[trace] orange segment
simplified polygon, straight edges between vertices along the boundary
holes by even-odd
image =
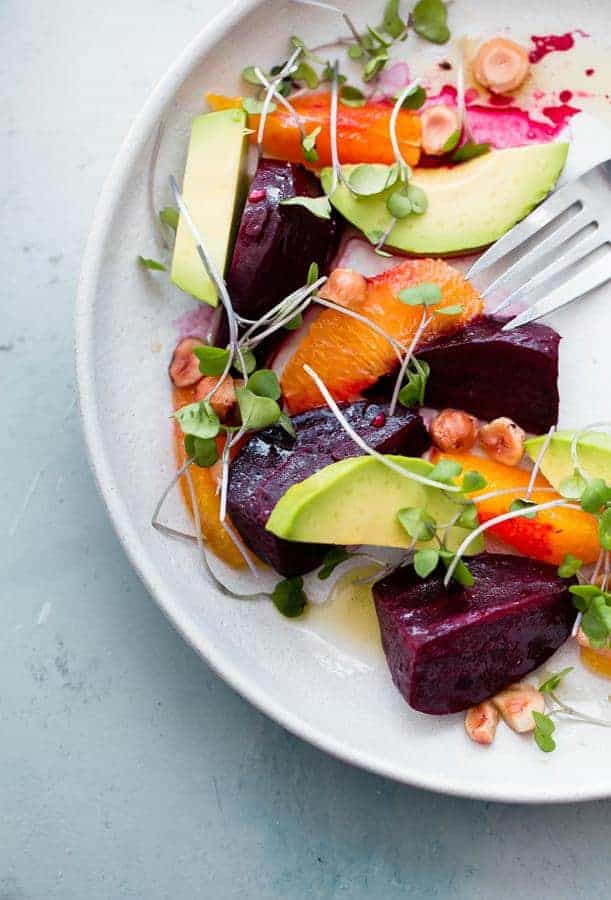
[[[381,101],[369,101],[362,107],[354,108],[339,104],[337,127],[339,157],[343,164],[372,163],[393,164],[395,158],[389,135],[389,128],[392,105]],[[326,92],[313,92],[291,98],[290,102],[302,122],[307,135],[318,127],[322,128],[316,143],[318,155],[317,167],[331,165],[330,136],[330,94]],[[266,154],[283,160],[304,163],[300,132],[293,117],[284,107],[278,106],[266,119],[263,147]],[[396,130],[400,151],[408,164],[417,165],[420,155],[420,117],[412,112],[403,109],[398,116]],[[213,94],[207,94],[208,103],[215,110],[232,108],[241,105],[241,99]],[[260,116],[250,114],[247,125],[256,132],[251,135],[251,142],[255,141]]]
[[[286,405],[291,413],[295,414],[323,404],[323,399],[302,366],[307,363],[319,374],[335,398],[342,401],[352,401],[381,377],[392,372],[398,365],[397,357],[388,341],[365,324],[332,310],[324,310],[311,325],[285,367],[281,380]],[[422,336],[424,343],[444,333],[452,332],[480,314],[483,308],[482,298],[460,273],[441,260],[413,259],[404,262],[379,276],[369,279],[364,300],[346,304],[376,323],[403,345],[409,344],[422,320],[423,308],[406,305],[396,298],[400,290],[426,282],[438,284],[442,291],[442,300],[438,307],[462,305],[462,312],[457,315],[434,317]]]
[[[216,491],[218,471],[217,466],[205,468],[194,465],[190,468],[200,514],[203,535],[214,553],[224,561],[235,568],[245,568],[246,564],[242,556],[221,524],[219,518],[220,502]],[[175,410],[195,400],[195,387],[175,388],[173,392],[173,406]],[[183,436],[177,422],[174,420],[175,451],[177,463],[179,467],[186,461]],[[180,483],[181,490],[186,505],[192,515],[192,509],[190,493],[186,479],[182,477]],[[217,441],[220,456],[225,438],[220,437]]]
[[[524,555],[550,563],[560,564],[568,552],[586,563],[595,562],[599,553],[599,547],[596,520],[593,516],[580,510],[557,508],[538,513],[535,519],[517,518],[492,527],[489,531]],[[508,511],[512,501],[524,495],[531,474],[527,471],[508,466],[468,453],[441,453],[435,450],[432,455],[432,461],[437,462],[440,458],[454,460],[462,466],[464,471],[478,470],[488,482],[486,488],[472,495],[477,505],[480,522],[485,522]],[[515,494],[501,496],[478,502],[478,495],[513,487],[519,488]],[[534,490],[532,498],[537,504],[560,498],[559,494]],[[543,476],[538,476],[535,483],[537,488],[549,488],[549,484]]]

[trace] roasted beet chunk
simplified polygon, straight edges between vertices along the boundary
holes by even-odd
[[[300,165],[263,158],[259,163],[243,213],[227,278],[227,282],[235,310],[246,317],[256,319],[305,282],[310,264],[316,261],[323,275],[326,271],[337,246],[338,224],[335,212],[330,220],[318,218],[304,208],[297,206],[281,206],[279,202],[296,196],[317,197],[323,193],[318,179]]]
[[[293,418],[296,435],[295,441],[280,427],[267,429],[252,436],[231,464],[228,494],[228,510],[234,524],[247,544],[259,557],[285,576],[304,574],[319,565],[328,549],[325,545],[292,542],[278,538],[264,528],[276,503],[289,487],[304,480],[325,466],[346,457],[363,455],[361,451],[340,426],[332,413],[325,407],[306,412]],[[420,415],[400,407],[395,416],[388,416],[388,405],[361,401],[343,406],[344,413],[352,426],[372,447],[380,452],[419,456],[429,447],[430,441]],[[380,421],[380,413],[384,413],[384,424],[372,424]]]
[[[470,589],[454,585],[447,592],[443,585],[443,572],[438,570],[425,580],[419,579],[412,567],[399,569],[374,587],[374,597],[384,650],[394,683],[408,703],[416,710],[432,714],[453,713],[478,704],[544,663],[569,638],[576,615],[568,588],[572,582],[560,578],[554,566],[517,556],[501,554],[482,554],[468,562],[476,583]]]
[[[559,334],[545,325],[529,324],[504,333],[501,329],[505,321],[482,316],[454,334],[430,344],[417,354],[419,358],[429,363],[431,372],[426,391],[426,404],[436,408],[450,407],[464,410],[486,420],[504,416],[511,418],[527,431],[542,434],[558,421],[559,397],[557,383]]]

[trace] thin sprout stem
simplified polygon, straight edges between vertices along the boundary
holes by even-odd
[[[337,189],[341,173],[341,165],[339,160],[337,126],[339,94],[339,61],[336,59],[333,64],[333,73],[331,86],[330,109],[330,144],[332,164],[332,181],[330,193],[332,196]]]
[[[427,317],[426,308],[424,308],[421,321],[415,333],[411,343],[400,367],[394,387],[389,412],[390,416],[394,415],[405,374],[411,358],[423,332],[431,320],[431,317]]]
[[[457,108],[459,119],[459,129],[464,128],[467,138],[471,141],[471,133],[469,128],[468,121],[465,98],[464,58],[464,39],[461,38],[458,43],[458,54],[456,79],[457,101]]]
[[[167,250],[169,246],[166,235],[165,227],[159,218],[155,206],[155,177],[159,155],[165,127],[165,122],[161,120],[158,126],[151,154],[147,176],[147,203],[150,217],[154,224],[156,234],[160,242],[163,249]]]
[[[404,101],[421,83],[421,79],[416,79],[401,91],[397,98],[390,117],[389,126],[389,134],[394,156],[398,165],[402,169],[402,173],[410,170],[401,152],[396,131],[398,118],[400,112]]]
[[[357,43],[362,46],[361,41],[361,36],[350,18],[345,12],[335,5],[324,2],[320,0],[292,0],[292,2],[302,5],[312,6],[336,13],[341,16],[348,27]]]
[[[591,577],[590,582],[592,585],[596,582],[599,576],[604,560],[605,554],[605,550],[601,549],[598,557],[596,565]]]
[[[221,375],[211,389],[204,398],[204,402],[208,402],[213,398],[224,382],[228,375],[235,359],[235,354],[232,347],[230,345],[228,359],[224,369]]]
[[[235,533],[229,524],[225,521],[222,521],[222,526],[244,559],[251,573],[255,578],[259,579],[259,573],[244,543],[237,533]],[[240,596],[258,596],[256,595],[237,595]]]
[[[304,363],[303,368],[315,383],[330,409],[346,432],[352,439],[365,453],[374,457],[388,468],[409,479],[428,486],[438,488],[448,492],[458,492],[462,489],[458,486],[437,482],[407,470],[394,463],[384,455],[371,448],[357,432],[353,429],[344,416],[320,376],[308,365]]]
[[[194,460],[193,457],[189,457],[175,474],[170,482],[164,490],[154,509],[151,519],[151,524],[155,529],[161,523],[158,523],[158,517],[163,506],[169,494],[185,472],[189,469]]]
[[[259,67],[255,67],[254,71],[263,86],[272,93],[272,98],[276,99],[289,113],[295,122],[300,132],[302,142],[306,135],[302,120],[290,102],[274,87],[278,83],[277,79],[270,83]],[[258,143],[262,145],[263,135],[263,131],[260,131],[260,141],[258,133]],[[301,48],[298,48],[293,55],[301,52]]]
[[[478,495],[474,498],[475,502],[480,502],[502,496],[514,494],[520,494],[523,490],[523,486],[501,489]],[[556,493],[555,489],[551,487],[541,487],[536,489],[536,493]]]
[[[387,340],[394,350],[400,362],[403,357],[403,353],[407,352],[407,347],[403,345],[395,339],[376,323],[365,316],[349,308],[333,302],[319,296],[313,298],[314,303],[339,312],[361,322]]]
[[[611,727],[611,720],[600,719],[581,712],[566,704],[561,700],[558,697],[554,692],[550,692],[550,696],[560,709],[551,711],[557,714],[557,713],[561,712],[570,717],[582,721],[583,723],[600,725],[606,727]]]
[[[288,295],[255,322],[251,326],[242,336],[242,342],[246,341],[264,324],[278,317],[283,316],[287,309],[295,307],[300,304],[306,296],[319,288],[327,279],[324,275],[311,285],[305,285],[299,288]]]
[[[602,591],[606,591],[608,584],[611,571],[611,567],[610,554],[608,550],[605,554],[605,559],[604,574],[601,586]]]
[[[558,499],[533,506],[499,515],[487,521],[471,532],[464,540],[456,552],[452,561],[447,570],[444,580],[444,585],[447,587],[452,579],[454,572],[460,560],[465,553],[467,549],[474,540],[490,528],[507,521],[534,513],[560,507],[576,510],[582,509],[579,505],[569,503],[563,499]]]
[[[286,314],[279,318],[264,332],[251,338],[248,345],[252,349],[256,347],[269,336],[284,327],[296,317],[304,312],[312,302],[312,298],[309,297],[302,301],[300,305],[292,308]]]
[[[557,427],[552,425],[549,430],[534,463],[531,473],[525,497],[528,501],[534,489],[536,480],[540,467]]]
[[[261,154],[263,138],[266,122],[272,98],[276,92],[276,85],[285,77],[292,72],[294,64],[302,52],[302,48],[298,47],[291,55],[289,59],[278,74],[269,83],[258,67],[255,70],[257,76],[261,82],[266,88],[266,92],[261,111],[257,134],[257,143],[259,154]],[[294,112],[290,106],[292,114]]]
[[[375,246],[374,250],[381,250],[384,246],[386,242],[389,238],[394,228],[398,221],[396,217],[392,216],[389,224],[384,232],[383,232]]]
[[[589,480],[589,477],[582,468],[579,461],[577,445],[580,439],[590,432],[603,428],[610,429],[611,427],[611,422],[607,421],[592,423],[574,434],[571,444],[571,456],[573,467],[585,481]]]

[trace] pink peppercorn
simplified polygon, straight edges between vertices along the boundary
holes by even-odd
[[[381,427],[385,424],[386,420],[386,416],[384,412],[379,412],[372,420],[372,425],[377,428]]]
[[[256,189],[252,190],[248,196],[248,201],[254,203],[259,202],[264,199],[265,199],[266,195],[266,191],[262,189]]]

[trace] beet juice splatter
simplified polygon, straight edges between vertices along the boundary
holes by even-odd
[[[478,143],[487,143],[498,149],[522,146],[532,143],[541,143],[550,142],[557,138],[572,116],[581,111],[565,103],[555,106],[547,106],[542,111],[548,122],[533,119],[527,111],[516,106],[504,105],[484,105],[475,101],[482,98],[475,92],[475,97],[466,95],[469,131],[473,140]],[[440,103],[455,106],[457,93],[454,86],[445,85],[437,96],[427,98],[426,106]],[[430,165],[435,163],[424,158],[420,165]]]
[[[534,47],[529,54],[529,62],[536,63],[552,52],[565,52],[573,48],[575,42],[574,35],[579,35],[583,37],[588,37],[588,33],[579,29],[560,35],[548,34],[550,35],[532,35],[531,38]]]

